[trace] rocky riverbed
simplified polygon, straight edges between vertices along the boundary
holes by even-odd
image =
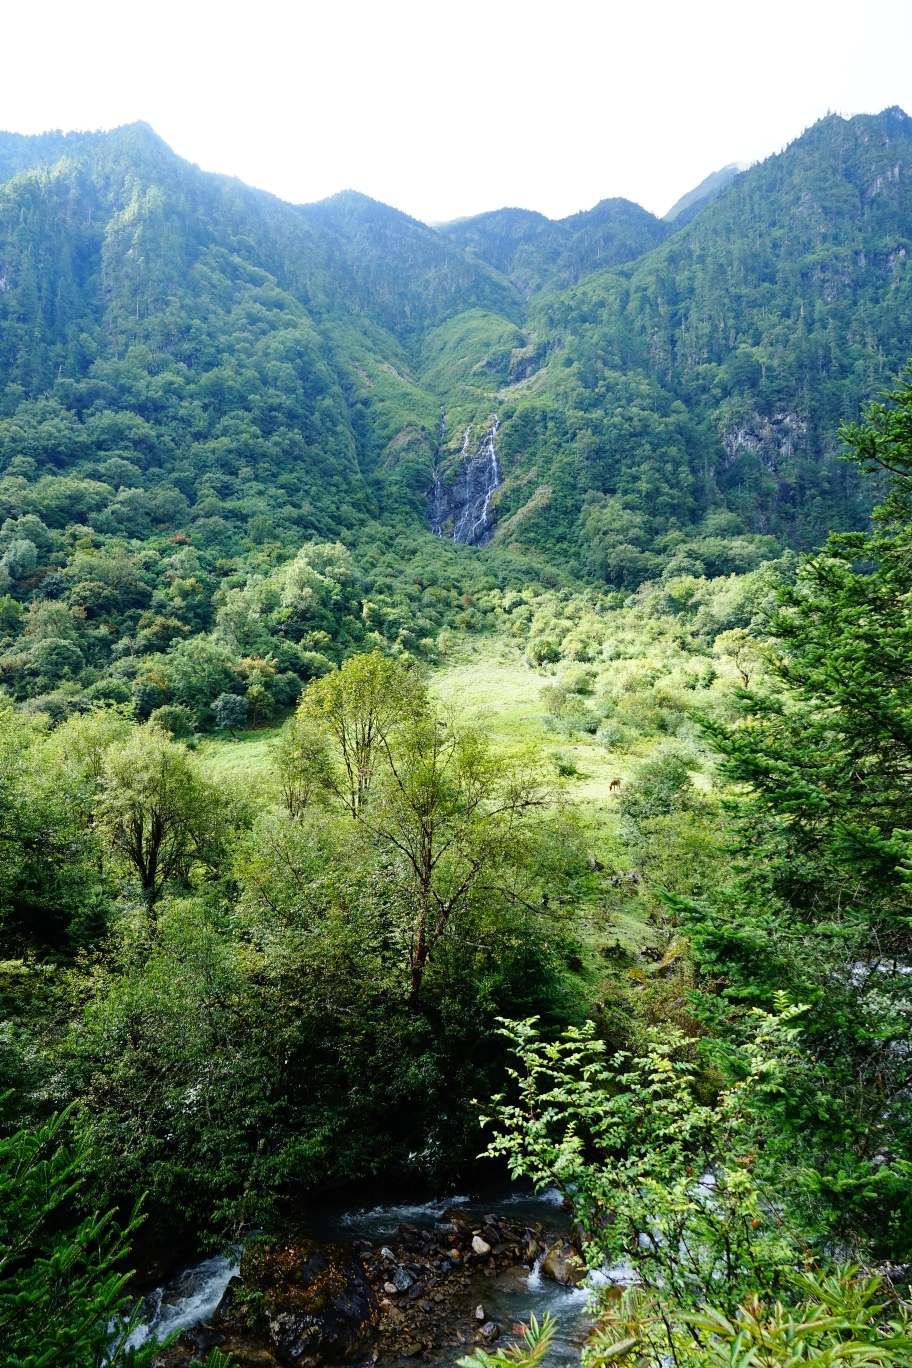
[[[577,1251],[568,1237],[541,1223],[493,1212],[477,1213],[455,1205],[425,1224],[403,1222],[384,1240],[360,1238],[349,1244],[296,1240],[248,1245],[216,1308],[206,1313],[159,1357],[163,1368],[181,1368],[218,1346],[243,1365],[284,1365],[288,1368],[318,1368],[335,1363],[373,1364],[452,1363],[475,1344],[494,1345],[513,1337],[513,1322],[527,1318],[547,1287],[574,1306],[573,1324],[564,1338],[581,1344],[588,1330],[582,1311],[586,1294],[574,1290],[583,1278]]]

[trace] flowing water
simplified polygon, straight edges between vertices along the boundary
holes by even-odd
[[[350,1243],[362,1238],[378,1246],[403,1222],[425,1230],[433,1228],[446,1208],[457,1206],[473,1217],[491,1212],[531,1226],[543,1225],[546,1236],[567,1229],[569,1217],[556,1190],[537,1195],[512,1188],[489,1191],[482,1197],[466,1195],[424,1202],[383,1200],[368,1205],[325,1198],[314,1203],[307,1214],[305,1234],[320,1241]],[[468,1338],[477,1324],[474,1313],[480,1303],[487,1319],[495,1321],[507,1335],[515,1323],[549,1312],[558,1321],[558,1331],[546,1364],[553,1366],[575,1362],[590,1323],[585,1313],[587,1293],[584,1289],[568,1289],[541,1275],[538,1265],[533,1269],[509,1268],[490,1278],[479,1272],[469,1287],[457,1293],[441,1318],[461,1327]],[[236,1256],[209,1258],[185,1270],[146,1298],[147,1320],[135,1333],[132,1342],[139,1346],[153,1333],[160,1339],[176,1330],[188,1329],[211,1316],[238,1265]],[[471,1349],[471,1345],[439,1348],[435,1353],[436,1363],[449,1366]]]
[[[439,536],[444,535],[444,526],[452,518],[452,540],[465,545],[483,546],[490,540],[494,530],[495,519],[492,503],[494,493],[503,484],[503,480],[496,440],[499,428],[499,420],[494,416],[490,426],[473,454],[470,447],[471,425],[464,434],[460,469],[452,488],[446,489],[437,467],[435,454],[434,484],[429,494],[428,515],[432,531]]]
[[[237,1271],[239,1258],[237,1254],[233,1256],[215,1256],[183,1270],[163,1287],[157,1288],[146,1297],[145,1320],[130,1337],[129,1346],[137,1348],[147,1341],[153,1333],[160,1341],[176,1331],[188,1329],[211,1316],[218,1305],[232,1275]]]

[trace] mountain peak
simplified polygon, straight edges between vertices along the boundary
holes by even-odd
[[[705,177],[698,185],[678,199],[672,207],[663,217],[663,221],[670,223],[675,222],[687,210],[696,210],[726,187],[740,174],[749,168],[749,162],[738,161],[730,163]]]

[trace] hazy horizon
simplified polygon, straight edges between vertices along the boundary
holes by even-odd
[[[912,106],[912,8],[895,0],[872,0],[860,8],[846,0],[771,0],[762,19],[714,0],[700,0],[687,9],[659,0],[647,13],[623,4],[570,0],[559,17],[541,3],[442,0],[433,10],[409,0],[370,5],[361,0],[342,0],[333,7],[265,0],[254,23],[238,4],[161,2],[153,24],[108,0],[89,0],[77,10],[54,0],[40,12],[24,9],[6,15],[6,50],[15,54],[0,93],[0,125],[16,132],[111,128],[140,119],[149,123],[178,154],[210,171],[231,175],[293,203],[313,203],[351,186],[426,223],[445,223],[502,207],[522,207],[557,220],[616,196],[632,200],[660,216],[709,174],[735,161],[752,163],[780,150],[828,112],[873,114],[891,105]]]

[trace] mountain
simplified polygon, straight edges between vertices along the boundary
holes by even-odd
[[[513,281],[526,298],[545,288],[564,288],[596,270],[632,261],[665,239],[668,230],[652,214],[626,199],[605,199],[592,209],[560,220],[550,220],[537,212],[519,209],[504,209],[438,226],[440,232],[474,257],[483,261]]]
[[[664,216],[663,222],[676,223],[678,227],[684,226],[705,204],[733,181],[735,177],[747,169],[749,164],[744,162],[734,162],[709,175],[693,189],[682,196]]]
[[[819,544],[829,528],[863,525],[871,495],[839,460],[838,425],[883,388],[912,352],[912,120],[897,108],[875,116],[828,116],[779,154],[741,174],[687,225],[629,267],[595,274],[569,290],[533,299],[527,321],[543,361],[531,396],[516,392],[515,407],[503,405],[501,441],[509,467],[499,506],[502,529],[514,527],[521,544],[555,556],[563,545],[580,565],[621,585],[677,566],[718,572],[748,553],[742,538],[771,536],[800,549]]]
[[[727,574],[820,542],[829,528],[863,526],[872,494],[839,460],[838,426],[887,383],[912,352],[912,119],[896,108],[874,116],[826,117],[779,154],[751,168],[668,224],[623,199],[562,220],[509,208],[434,229],[352,190],[302,207],[185,163],[142,123],[99,134],[0,135],[0,365],[0,686],[19,699],[107,689],[114,678],[174,700],[170,673],[196,640],[275,661],[298,679],[366,641],[428,652],[444,623],[472,620],[461,599],[474,586],[581,578],[627,593],[646,579]]]

